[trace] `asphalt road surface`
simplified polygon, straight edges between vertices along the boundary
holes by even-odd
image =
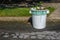
[[[0,21],[0,40],[60,40],[60,21],[55,22],[51,21],[48,21],[46,25],[47,25],[46,28],[40,30],[36,29],[33,28],[31,24],[28,24],[20,22],[8,22]]]

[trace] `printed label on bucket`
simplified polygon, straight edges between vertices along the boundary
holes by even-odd
[[[47,10],[35,10],[30,12],[32,12],[32,15],[46,15],[47,14]]]

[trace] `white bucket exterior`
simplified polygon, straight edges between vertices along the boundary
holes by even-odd
[[[42,29],[46,27],[46,16],[48,15],[38,15],[40,16],[36,15],[32,15],[32,19],[33,27],[36,29]]]

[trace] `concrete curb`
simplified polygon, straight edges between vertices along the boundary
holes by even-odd
[[[0,17],[0,21],[20,21],[27,22],[28,21],[30,17]],[[60,18],[57,17],[53,18],[55,17],[51,18],[47,17],[47,21],[51,21],[49,20],[53,21],[56,20],[60,20]]]
[[[29,21],[27,20],[31,17],[0,17],[0,21]]]

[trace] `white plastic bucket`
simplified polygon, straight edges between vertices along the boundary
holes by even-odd
[[[49,12],[49,10],[37,10],[32,8],[30,12],[32,15],[32,23],[34,28],[37,29],[42,29],[46,27],[46,19],[47,15]]]
[[[42,29],[46,27],[46,15],[39,15],[41,16],[36,15],[32,15],[32,23],[34,28],[37,29]]]

